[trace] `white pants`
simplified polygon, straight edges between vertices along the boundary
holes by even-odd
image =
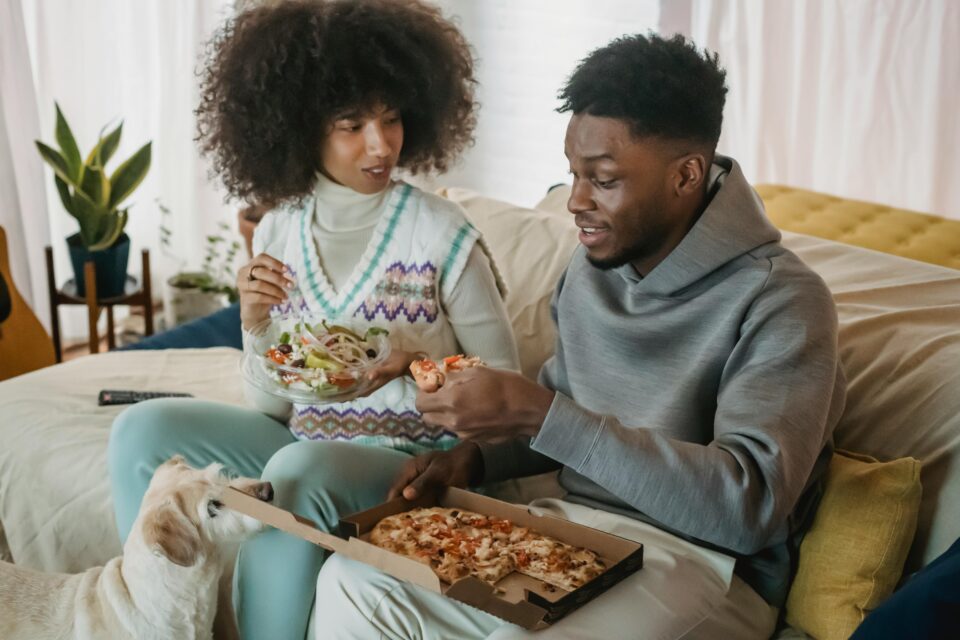
[[[544,631],[530,632],[464,604],[395,579],[368,566],[333,554],[318,576],[315,610],[316,640],[341,639],[457,639],[488,638],[498,640],[512,640],[524,638],[561,639],[600,638],[671,639],[675,638],[736,639],[769,638],[774,630],[778,612],[733,573],[734,559],[699,547],[649,525],[627,517],[555,499],[541,499],[530,504],[541,511],[644,543],[644,568]]]

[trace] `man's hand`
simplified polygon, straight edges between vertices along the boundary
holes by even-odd
[[[521,435],[534,436],[538,433],[555,396],[554,392],[513,372],[483,367],[476,367],[448,374],[442,388],[433,393],[420,393],[415,404],[425,423],[452,431],[462,438],[498,441]]]
[[[388,500],[402,495],[405,499],[412,500],[426,493],[449,486],[464,487],[479,484],[484,472],[483,460],[479,447],[472,442],[463,442],[447,452],[432,452],[420,455],[407,462],[397,477],[388,493]]]

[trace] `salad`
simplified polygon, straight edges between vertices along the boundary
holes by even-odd
[[[310,392],[321,396],[360,393],[366,385],[366,373],[386,358],[390,350],[387,330],[377,327],[366,328],[362,333],[349,327],[337,324],[331,325],[324,320],[312,325],[305,320],[297,320],[288,331],[284,331],[263,350],[263,368],[269,378],[287,389],[303,392]]]

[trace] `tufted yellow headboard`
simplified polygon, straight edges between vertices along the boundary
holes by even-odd
[[[756,189],[764,202],[768,216],[781,229],[828,239],[960,270],[960,221],[946,219],[936,216],[865,202],[845,199],[810,191],[779,185],[757,185]]]

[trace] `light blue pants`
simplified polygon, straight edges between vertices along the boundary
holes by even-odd
[[[126,539],[155,468],[175,454],[182,454],[191,465],[200,467],[217,461],[236,474],[272,482],[275,494],[274,504],[311,519],[326,530],[334,530],[340,517],[382,503],[392,482],[409,455],[392,449],[341,442],[297,441],[282,424],[258,412],[234,406],[189,399],[159,399],[136,404],[122,412],[114,422],[109,441],[108,462],[117,525],[121,540]],[[274,529],[268,529],[243,545],[237,562],[234,598],[241,635],[246,640],[303,640],[313,604],[317,576],[324,559],[324,552],[316,545]]]

